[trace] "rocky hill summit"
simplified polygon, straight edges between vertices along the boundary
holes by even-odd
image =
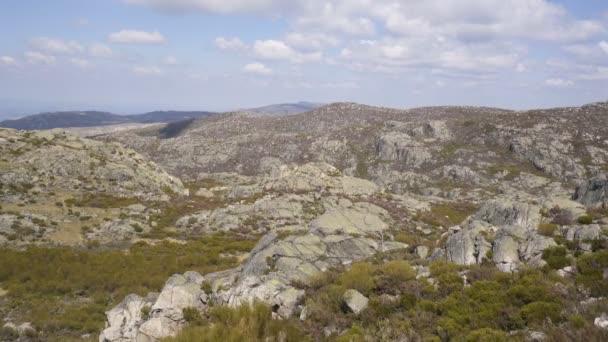
[[[51,132],[19,131],[8,129],[0,129],[0,149],[2,157],[0,161],[0,195],[2,206],[0,214],[0,243],[42,241],[62,243],[72,243],[80,241],[80,227],[100,221],[110,222],[112,215],[104,216],[101,208],[125,204],[150,201],[168,201],[174,193],[184,194],[185,190],[180,180],[170,175],[152,162],[145,160],[143,156],[118,144],[109,144]]]

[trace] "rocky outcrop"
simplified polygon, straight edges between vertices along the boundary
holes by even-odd
[[[282,165],[276,168],[273,168],[269,176],[261,180],[259,185],[262,189],[282,192],[300,192],[327,191],[334,194],[357,195],[368,195],[377,192],[379,189],[377,185],[369,181],[362,179],[343,175],[337,168],[325,163],[310,163],[303,165]]]
[[[558,139],[552,139],[543,135],[539,134],[537,130],[533,130],[526,131],[527,135],[523,136],[518,136],[512,139],[509,145],[509,150],[519,157],[529,161],[538,169],[554,177],[569,179],[579,179],[585,176],[586,171],[584,167],[580,165],[572,158],[568,156],[573,149],[571,144]]]
[[[0,129],[0,150],[5,161],[0,178],[1,183],[14,185],[23,184],[34,186],[35,191],[39,193],[55,191],[76,191],[80,193],[92,192],[90,193],[105,192],[111,194],[115,197],[135,197],[145,200],[155,201],[169,199],[167,191],[184,195],[185,190],[180,180],[170,175],[153,163],[148,161],[141,155],[118,144],[111,144],[50,132],[22,132],[6,129]]]
[[[581,183],[577,187],[573,199],[589,207],[606,207],[608,200],[608,174],[602,174]]]
[[[99,342],[125,342],[136,341],[141,342],[156,341],[162,338],[174,336],[186,322],[184,315],[184,309],[192,309],[203,311],[208,307],[208,296],[200,287],[206,279],[196,272],[188,272],[183,275],[173,275],[166,283],[160,294],[150,294],[146,299],[136,295],[129,295],[116,307],[106,313],[106,327],[99,337]]]
[[[183,309],[191,307],[201,311],[206,310],[209,299],[216,305],[236,306],[257,301],[270,305],[278,317],[290,317],[297,312],[299,300],[305,292],[291,285],[295,282],[306,283],[322,272],[334,267],[366,259],[378,252],[407,248],[405,244],[392,241],[387,233],[389,216],[386,210],[368,203],[354,203],[343,199],[337,202],[326,212],[305,226],[291,226],[271,231],[260,240],[244,264],[235,269],[202,276],[191,272],[181,276],[177,275],[168,280],[159,296],[153,300],[145,300],[136,296],[130,296],[118,306],[107,313],[107,324],[100,342],[125,341],[155,341],[163,337],[175,335],[184,324]],[[135,314],[148,304],[150,307],[149,317],[143,318]],[[211,285],[211,293],[206,294],[201,289],[201,284],[207,280]]]
[[[446,256],[449,261],[459,264],[466,265],[479,264],[483,262],[484,258],[491,259],[501,271],[507,272],[516,271],[524,263],[540,266],[544,263],[542,259],[542,250],[555,245],[554,240],[540,235],[536,232],[537,227],[541,220],[540,206],[517,202],[507,199],[489,201],[476,213],[469,218],[461,225],[450,229],[451,234],[446,243]]]
[[[421,143],[415,140],[410,136],[404,133],[396,132],[388,132],[383,134],[377,139],[376,146],[376,152],[379,159],[385,161],[397,161],[401,162],[406,166],[417,167],[431,158],[431,155],[427,148]]]

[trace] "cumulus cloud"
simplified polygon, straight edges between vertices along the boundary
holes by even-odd
[[[115,43],[130,43],[153,44],[161,44],[166,42],[165,38],[160,32],[156,31],[151,32],[134,30],[122,30],[122,31],[111,33],[108,38],[109,41]]]
[[[122,0],[127,3],[148,6],[165,11],[178,12],[191,12],[195,11],[209,13],[262,13],[279,7],[286,8],[288,5],[279,0],[194,0],[182,0],[178,1],[172,0]]]
[[[84,49],[82,45],[75,41],[65,41],[60,39],[56,39],[45,37],[38,37],[31,40],[31,45],[34,49],[47,52],[61,54],[73,54],[82,52]]]
[[[136,66],[132,68],[133,72],[140,75],[146,75],[159,76],[163,74],[163,70],[158,67],[154,66]]]
[[[319,32],[289,32],[285,37],[285,41],[293,47],[298,48],[305,50],[318,50],[327,47],[331,47],[335,46],[339,44],[339,40],[334,36]]]
[[[16,64],[16,59],[10,56],[0,56],[0,65],[12,65]]]
[[[285,42],[278,40],[259,40],[254,42],[253,50],[254,54],[259,58],[271,60],[282,60],[297,63],[314,62],[321,61],[324,55],[320,52],[300,52],[287,45]]]
[[[214,43],[217,48],[224,50],[229,50],[236,51],[243,50],[247,48],[246,44],[242,42],[239,38],[229,38],[219,37],[215,39]]]
[[[270,75],[273,73],[272,69],[268,68],[268,67],[261,63],[255,62],[257,63],[252,63],[248,64],[243,67],[242,71],[246,73],[253,74],[261,75],[265,76]]]
[[[56,60],[56,57],[51,55],[47,55],[40,52],[34,51],[25,51],[24,55],[28,63],[35,65],[51,65],[55,64]]]
[[[333,0],[293,0],[289,1],[271,0],[179,0],[123,0],[128,3],[148,6],[163,10],[190,12],[264,14],[270,16],[288,16],[293,18],[297,26],[309,29],[313,28],[325,32],[331,31],[354,35],[369,35],[377,32],[376,26],[380,26],[394,34],[410,36],[436,36],[440,35],[469,41],[489,39],[495,37],[514,37],[540,40],[563,41],[586,40],[607,30],[600,21],[575,19],[561,6],[547,0],[468,0],[464,1],[442,0],[409,1],[377,0],[372,1],[366,0],[349,1]]]
[[[601,41],[598,45],[602,51],[603,50],[607,55],[608,53],[608,42],[604,41]]]
[[[549,87],[558,88],[569,88],[574,86],[575,84],[573,81],[560,78],[551,78],[553,79],[549,79],[545,80],[544,84]]]
[[[96,57],[100,57],[105,58],[112,57],[113,53],[112,49],[108,46],[104,44],[100,43],[95,43],[90,46],[88,51],[90,56]]]

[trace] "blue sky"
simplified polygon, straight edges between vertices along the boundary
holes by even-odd
[[[608,4],[601,0],[574,1],[520,0],[429,0],[423,1],[393,0],[84,0],[3,0],[0,7],[0,118],[47,110],[92,109],[129,113],[160,109],[194,109],[223,110],[302,100],[321,102],[349,101],[402,108],[430,105],[480,105],[513,108],[530,108],[575,105],[608,99]]]

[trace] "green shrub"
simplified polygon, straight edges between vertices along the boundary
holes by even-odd
[[[209,295],[213,293],[212,285],[210,281],[206,280],[201,284],[201,289],[205,294]]]
[[[538,227],[538,233],[541,235],[545,236],[550,237],[554,236],[555,232],[558,230],[558,226],[556,224],[550,223],[540,223]]]
[[[214,342],[218,341],[229,342],[252,342],[267,341],[302,342],[311,341],[297,327],[295,323],[289,320],[276,320],[272,318],[272,310],[268,307],[261,304],[246,305],[248,304],[236,308],[220,307],[211,308],[208,313],[209,318],[201,322],[201,326],[191,326],[186,328],[182,331],[174,338],[163,339],[162,342]]]
[[[364,295],[369,295],[375,286],[375,282],[372,274],[374,270],[373,266],[367,263],[353,263],[351,270],[341,274],[338,281],[340,285],[347,289],[354,289],[358,291]]]
[[[508,341],[508,336],[505,332],[488,328],[483,328],[470,332],[466,337],[466,342],[504,342]]]
[[[184,319],[188,324],[193,325],[198,325],[202,324],[202,318],[201,313],[195,308],[191,307],[187,307],[182,310],[182,312]]]
[[[601,250],[595,253],[585,254],[579,257],[576,263],[579,274],[576,278],[577,282],[589,290],[592,296],[597,297],[603,297],[608,296],[608,282],[603,277],[604,269],[608,268],[608,250]]]
[[[382,265],[376,270],[377,276],[375,277],[377,286],[387,289],[396,289],[400,287],[400,285],[410,280],[415,279],[416,275],[416,271],[405,261],[391,261]]]
[[[570,264],[570,260],[567,256],[568,252],[566,248],[561,246],[557,246],[555,247],[551,247],[544,250],[542,257],[547,263],[550,268],[555,269],[560,269],[565,267]]]
[[[589,215],[583,215],[578,218],[577,221],[579,224],[588,225],[593,223],[593,217]]]
[[[550,319],[554,324],[559,322],[561,318],[561,308],[560,304],[555,303],[541,302],[533,302],[526,305],[521,309],[520,313],[522,318],[529,324],[542,324],[546,319]]]
[[[41,330],[53,334],[80,336],[85,333],[99,332],[103,327],[105,319],[104,312],[119,302],[130,292],[142,295],[159,290],[171,275],[191,270],[205,274],[237,266],[239,261],[235,254],[251,251],[256,241],[239,239],[232,236],[208,236],[196,241],[180,244],[164,241],[151,246],[145,243],[136,243],[129,248],[129,253],[119,250],[92,251],[63,248],[49,248],[31,247],[26,250],[0,249],[0,282],[8,294],[4,297],[10,300],[9,306],[19,307],[19,311],[15,313],[15,319],[31,322]]]
[[[146,319],[148,318],[151,311],[151,307],[149,305],[145,305],[147,306],[142,307],[140,313],[140,315],[142,319]]]
[[[576,329],[581,329],[585,327],[586,323],[586,322],[585,318],[578,314],[572,314],[568,316],[568,322]]]

